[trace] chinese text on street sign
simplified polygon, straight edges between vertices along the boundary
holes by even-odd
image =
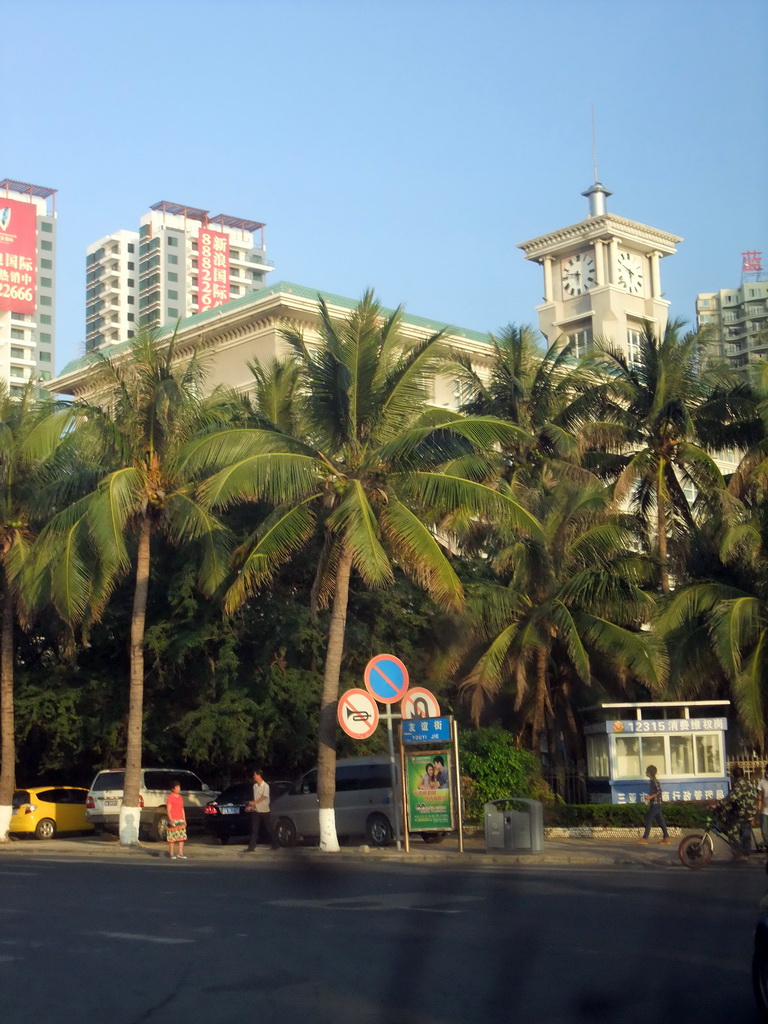
[[[402,724],[402,738],[404,743],[421,743],[450,742],[451,737],[450,720],[449,716],[439,718],[417,719],[404,720]]]

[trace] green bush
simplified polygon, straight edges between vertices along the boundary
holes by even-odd
[[[582,805],[570,805],[558,804],[544,807],[544,823],[546,827],[570,827],[587,826],[610,827],[637,827],[642,825],[647,811],[647,805],[643,803],[632,805],[596,804]],[[664,816],[668,826],[693,829],[703,827],[710,812],[707,804],[691,802],[664,803]]]
[[[531,752],[518,747],[510,734],[501,728],[486,728],[475,730],[462,730],[459,737],[460,763],[462,778],[462,798],[466,817],[470,819],[483,820],[483,803],[509,796],[513,796],[540,800],[544,802],[553,800],[551,792],[542,778],[540,762]]]

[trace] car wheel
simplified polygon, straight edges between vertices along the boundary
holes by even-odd
[[[679,845],[678,850],[679,859],[684,866],[694,870],[705,867],[711,860],[713,853],[713,849],[711,845],[702,834],[694,834],[685,837]]]
[[[384,847],[390,844],[392,837],[392,828],[387,818],[382,814],[373,814],[368,819],[366,823],[366,837],[370,845],[377,847]]]
[[[169,820],[166,814],[160,814],[153,821],[151,832],[151,838],[156,841],[161,842],[166,841],[167,831]]]
[[[282,847],[292,847],[296,845],[297,841],[297,834],[295,826],[291,819],[284,817],[280,817],[274,822],[273,829],[274,836],[278,843]]]
[[[421,836],[425,844],[437,844],[442,842],[445,836],[445,833],[439,832],[422,832]]]
[[[35,835],[37,839],[44,840],[50,840],[56,835],[56,826],[54,820],[47,818],[43,818],[37,825],[35,829]]]

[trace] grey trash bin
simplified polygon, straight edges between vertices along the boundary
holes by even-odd
[[[486,847],[487,851],[502,850],[509,852],[526,852],[533,853],[542,851],[544,842],[543,823],[543,807],[540,802],[523,798],[507,797],[484,804],[484,814]]]

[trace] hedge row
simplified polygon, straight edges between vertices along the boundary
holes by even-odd
[[[626,827],[639,826],[643,821],[648,808],[646,804],[626,805],[598,804],[578,805],[552,804],[544,806],[544,824],[548,827],[570,827],[583,826]],[[703,826],[711,812],[707,804],[691,802],[664,803],[664,816],[668,826],[684,828],[698,828]]]

